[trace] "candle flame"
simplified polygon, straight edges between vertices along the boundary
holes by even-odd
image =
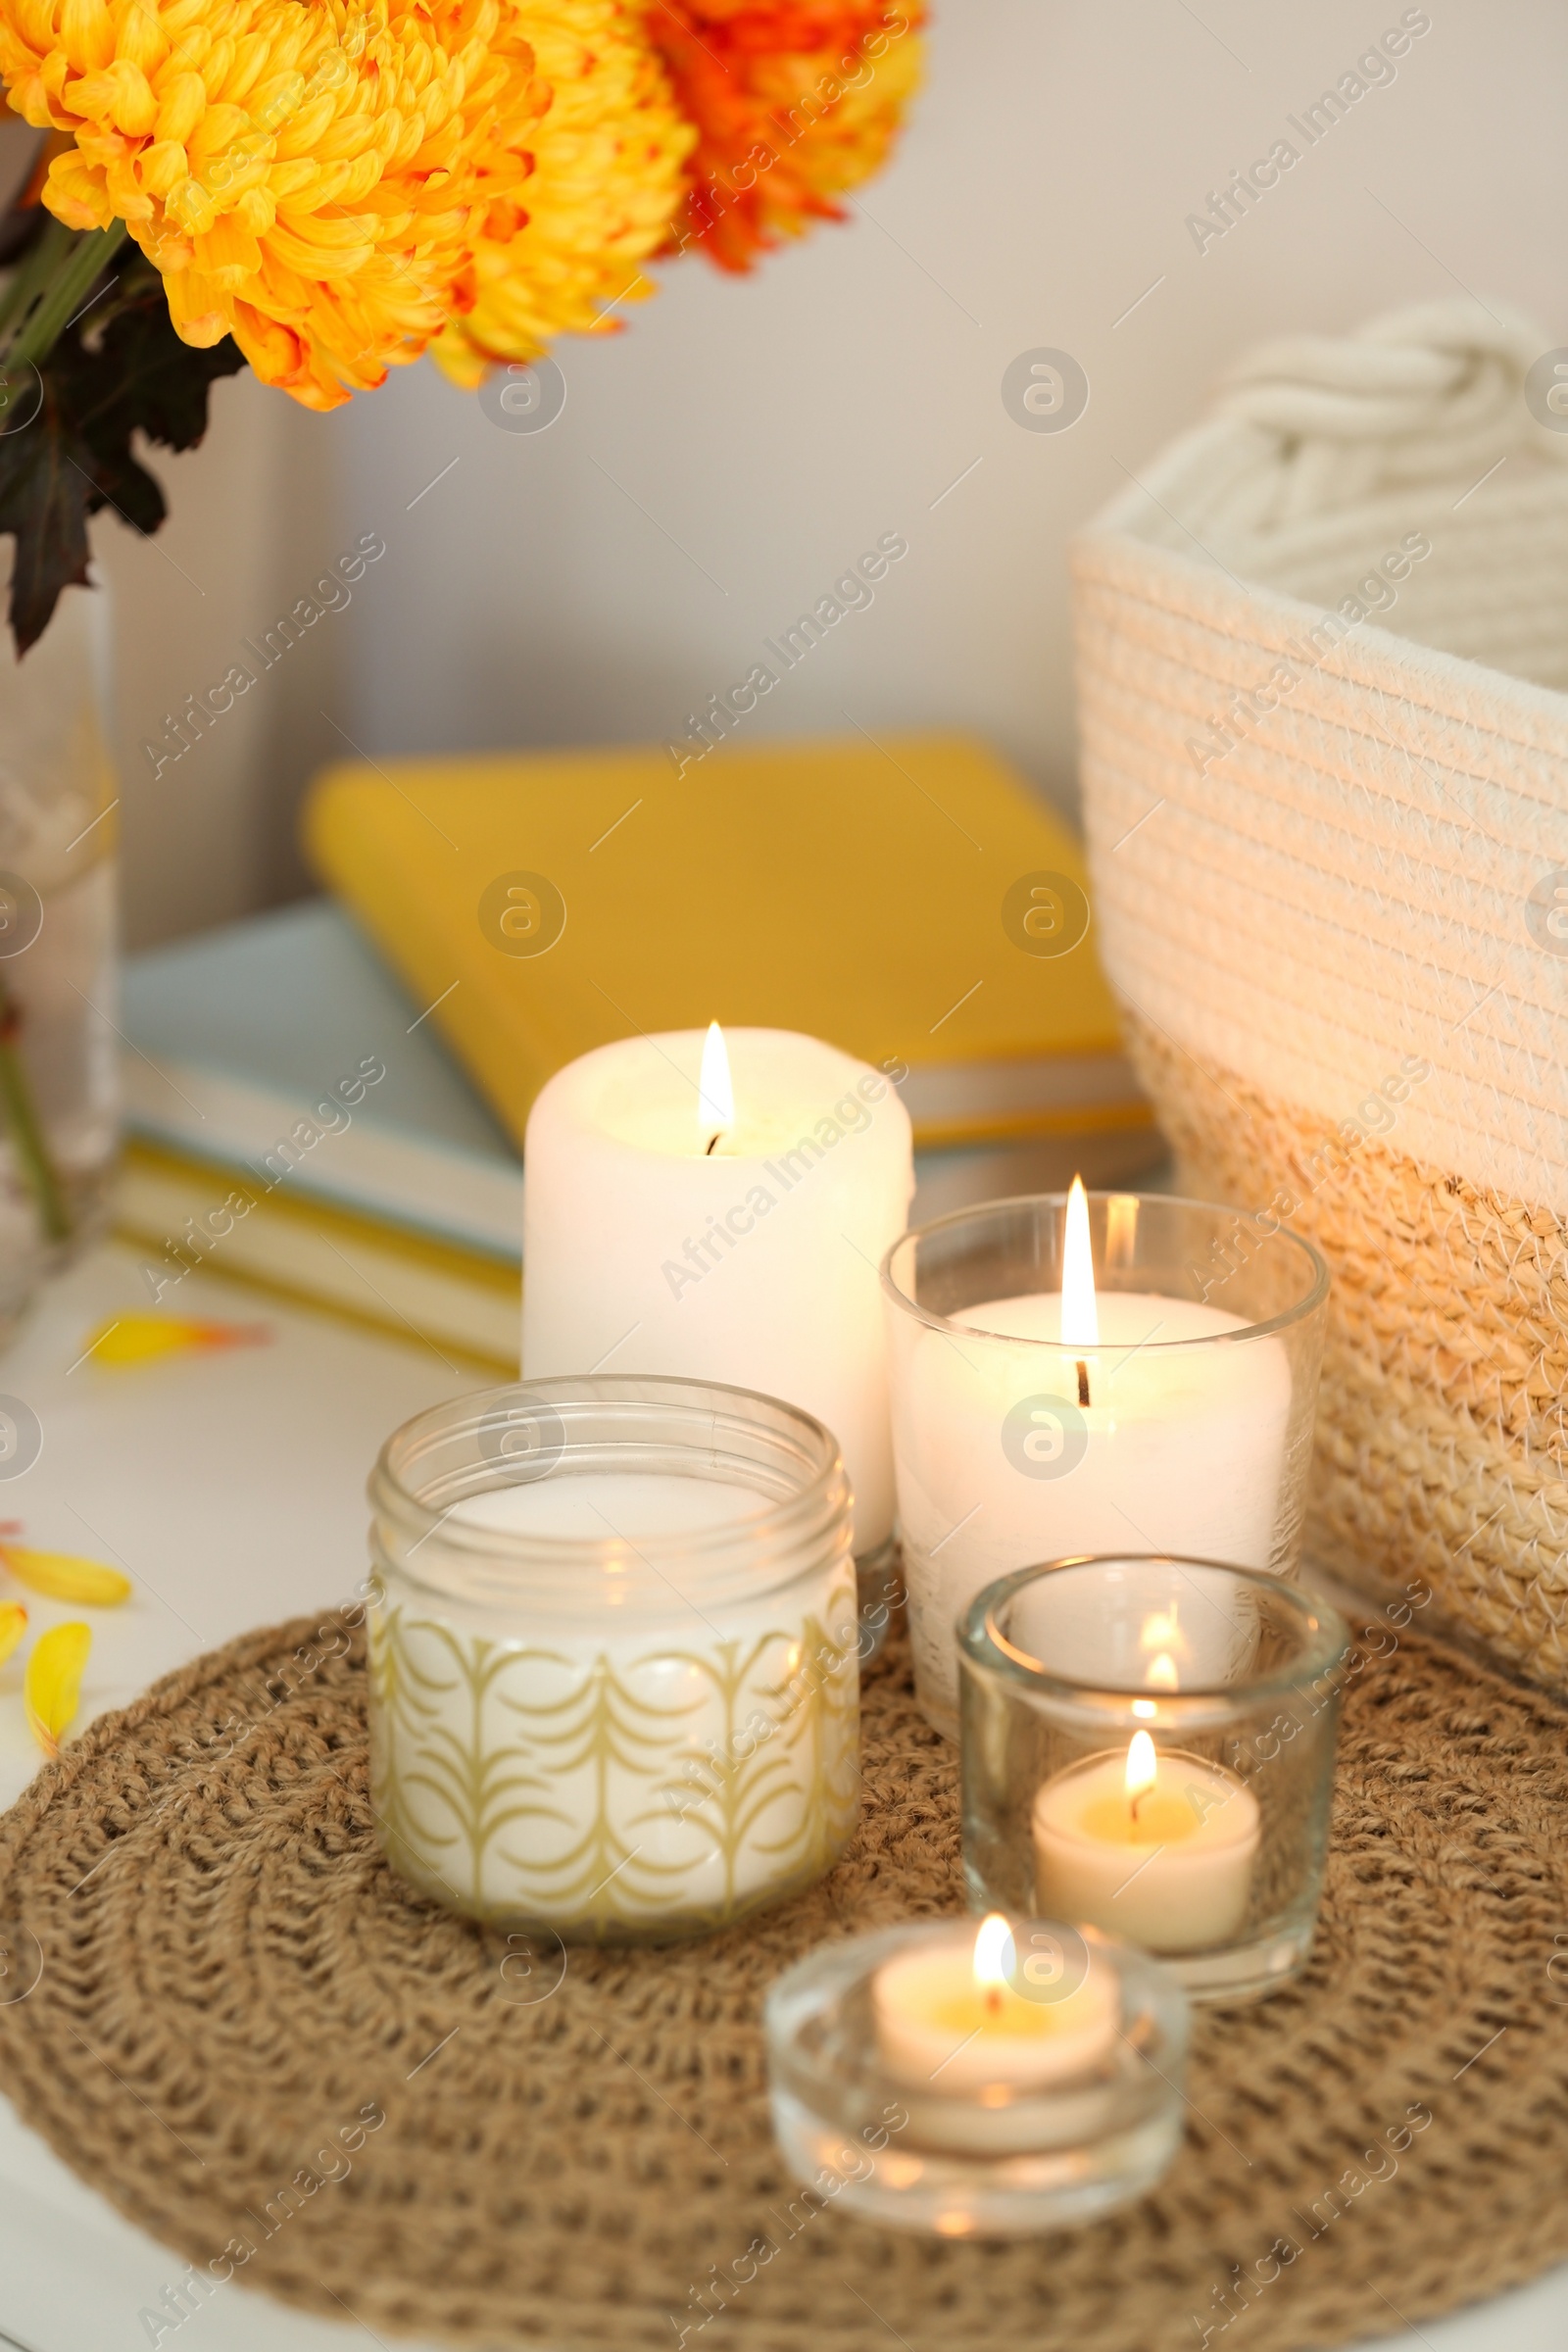
[[[976,1988],[994,1996],[1000,1996],[1001,1989],[1008,1983],[1014,1948],[1010,1927],[1004,1914],[990,1914],[983,1919],[976,1935],[973,1959],[973,1972]]]
[[[733,1127],[735,1114],[730,1064],[721,1029],[716,1021],[710,1022],[703,1048],[699,1085],[699,1121],[701,1149],[706,1152]]]
[[[1157,1759],[1152,1740],[1146,1730],[1138,1730],[1131,1738],[1125,1771],[1125,1791],[1136,1813],[1137,1801],[1155,1785],[1157,1778]]]
[[[1067,1200],[1063,1246],[1060,1323],[1060,1338],[1064,1345],[1081,1348],[1097,1348],[1100,1336],[1086,1193],[1080,1176],[1075,1176]]]

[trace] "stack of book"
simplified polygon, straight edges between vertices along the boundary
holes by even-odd
[[[1119,1048],[1113,1008],[1095,956],[1080,851],[1068,831],[985,749],[957,738],[895,737],[716,750],[679,774],[664,752],[638,750],[337,766],[318,780],[307,816],[308,847],[334,899],[311,902],[129,959],[125,992],[127,1145],[118,1219],[140,1251],[150,1301],[172,1305],[195,1266],[265,1284],[485,1365],[516,1372],[523,1135],[532,1097],[557,1067],[591,1047],[636,1030],[756,1024],[809,1030],[876,1063],[899,1057],[917,1145],[916,1220],[1005,1193],[1131,1182],[1159,1163],[1164,1150]]]

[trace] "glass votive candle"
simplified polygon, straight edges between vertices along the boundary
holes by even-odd
[[[717,1930],[817,1879],[839,1857],[858,1815],[858,1667],[849,1489],[835,1439],[805,1411],[742,1389],[653,1376],[604,1375],[526,1382],[466,1396],[416,1415],[387,1442],[369,1483],[375,1599],[369,1617],[371,1797],[380,1840],[396,1871],[417,1890],[473,1917],[550,1930],[565,1940],[660,1941]]]
[[[1003,1578],[976,1598],[960,1623],[964,1872],[974,1906],[1051,1910],[1158,1953],[1197,2000],[1243,2002],[1278,1988],[1305,1963],[1320,1898],[1348,1626],[1333,1608],[1276,1578],[1220,1564],[1169,1557],[1116,1556],[1052,1563]]]
[[[823,1947],[783,1975],[764,2008],[775,2137],[793,2174],[817,2193],[879,2224],[957,2237],[1020,2235],[1088,2221],[1149,2189],[1165,2170],[1180,2139],[1188,2004],[1165,1969],[1099,1933],[1036,1918],[996,1916],[900,1926]]]
[[[930,1721],[951,1738],[957,1735],[956,1618],[977,1592],[1004,1573],[1051,1557],[1124,1549],[1168,1550],[1287,1574],[1298,1556],[1326,1314],[1328,1271],[1313,1247],[1270,1220],[1163,1196],[1087,1195],[1076,1184],[1071,1195],[1021,1198],[957,1212],[905,1235],[883,1262],[898,1502],[917,1692]]]

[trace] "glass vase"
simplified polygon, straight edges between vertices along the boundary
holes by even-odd
[[[100,594],[68,589],[42,638],[19,661],[7,638],[0,656],[0,1341],[7,1337],[39,1284],[103,1228],[118,1137],[119,1091],[116,1053],[116,791],[103,726],[107,663],[107,615]]]

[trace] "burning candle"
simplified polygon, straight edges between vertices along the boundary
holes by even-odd
[[[1013,1935],[1006,1917],[992,1913],[981,1922],[971,1950],[943,1936],[904,1952],[878,1969],[871,1986],[878,2049],[887,2070],[911,2087],[955,2095],[994,2086],[1026,2091],[1081,2074],[1102,2060],[1113,2044],[1118,2021],[1116,1977],[1091,1957],[1081,1984],[1054,1996],[1018,1989]]]
[[[791,2174],[877,2226],[916,2230],[949,2240],[1022,2236],[1081,2225],[1146,2191],[1163,2173],[1182,2136],[1188,2004],[1172,1970],[1115,1939],[1083,1936],[1065,1925],[999,1911],[982,1919],[930,1919],[853,1937],[834,1936],[774,1983],[764,2008],[774,2130]]]
[[[1065,1208],[1059,1291],[1023,1291],[926,1314],[910,1298],[920,1234],[906,1238],[891,1254],[885,1286],[890,1302],[895,1459],[916,1668],[923,1705],[943,1730],[956,1730],[956,1665],[954,1623],[981,1588],[1018,1567],[1069,1555],[1156,1550],[1268,1569],[1275,1559],[1293,1393],[1292,1357],[1281,1338],[1202,1299],[1097,1285],[1086,1194],[1076,1179]],[[1220,1672],[1235,1631],[1224,1612],[1193,1610],[1183,1628],[1182,1677],[1189,1685]],[[1126,1278],[1142,1207],[1131,1195],[1111,1202],[1105,1230],[1109,1270]],[[929,1229],[935,1281],[957,1289],[952,1222]],[[1035,1209],[1028,1201],[975,1212],[975,1283],[985,1280],[987,1221]],[[1005,1261],[1000,1245],[992,1243],[990,1265]]]
[[[528,1379],[597,1370],[693,1377],[760,1390],[809,1411],[837,1436],[854,1492],[856,1554],[871,1554],[891,1534],[893,1500],[885,1344],[877,1283],[879,1259],[904,1227],[913,1187],[910,1121],[890,1079],[821,1041],[784,1031],[741,1028],[724,1037],[715,1022],[708,1030],[634,1037],[598,1049],[558,1072],[536,1098],[525,1137],[523,1367]]]
[[[1150,1732],[1135,1731],[1126,1751],[1093,1756],[1047,1781],[1034,1799],[1033,1823],[1038,1897],[1043,1911],[1099,1927],[1155,1953],[1172,1955],[1201,1950],[1234,1939],[1247,1913],[1261,1827],[1257,1799],[1233,1773],[1180,1750],[1157,1752]],[[1150,1676],[1152,1687],[1172,1687],[1169,1673]]]

